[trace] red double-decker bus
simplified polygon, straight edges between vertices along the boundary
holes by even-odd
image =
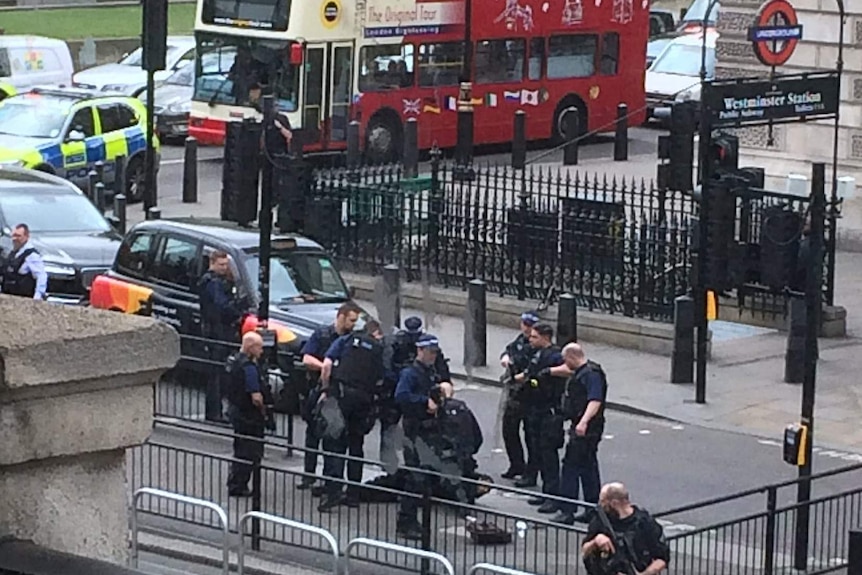
[[[240,0],[230,3],[230,14],[214,14],[228,5],[216,0],[199,0],[196,34],[198,39],[198,74],[189,131],[203,143],[223,143],[225,122],[260,115],[243,88],[253,82],[272,92],[295,128],[300,128],[308,152],[346,149],[347,123],[358,119],[365,152],[376,158],[395,158],[402,148],[403,124],[410,118],[417,118],[420,148],[451,147],[456,143],[457,102],[465,52],[465,14],[469,8],[474,116],[474,140],[477,145],[512,141],[514,111],[525,110],[527,140],[560,139],[567,124],[565,116],[577,110],[581,132],[612,130],[619,103],[627,104],[631,113],[630,124],[644,121],[644,66],[649,28],[648,0],[368,0],[355,0],[348,5],[339,0]],[[252,74],[254,82],[242,80],[242,73]]]

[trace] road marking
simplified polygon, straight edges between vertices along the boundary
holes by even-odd
[[[614,439],[614,435],[613,435],[607,434],[609,435],[604,435],[604,439]]]
[[[827,449],[819,447],[812,447],[812,452],[820,456],[857,463],[862,462],[862,454]],[[783,447],[783,443],[774,440],[766,439],[758,439],[758,443],[762,445],[778,447]]]
[[[178,158],[176,159],[170,159],[162,160],[160,163],[161,166],[170,165],[180,165],[184,163],[184,158]],[[218,156],[211,157],[198,157],[197,163],[205,162],[206,161],[221,160],[222,158]]]
[[[680,425],[675,425],[671,427],[673,428],[671,429],[676,430],[684,430],[684,426]]]
[[[491,452],[496,453],[503,453],[504,451],[504,449],[500,448],[495,448],[491,450],[493,451]]]
[[[644,429],[639,431],[639,434],[644,435],[648,435],[652,432],[649,430]]]

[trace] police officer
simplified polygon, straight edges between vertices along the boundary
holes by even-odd
[[[514,381],[514,376],[524,371],[529,363],[531,348],[529,341],[529,335],[533,326],[540,322],[537,312],[528,311],[523,313],[520,318],[520,333],[515,340],[508,344],[501,356],[501,364],[506,371],[503,377],[504,387],[504,402],[502,425],[502,435],[504,444],[509,461],[509,468],[501,477],[505,479],[515,479],[526,471],[526,466],[521,436],[521,427],[524,420],[524,409],[519,396],[521,386]]]
[[[326,484],[326,496],[317,509],[322,512],[329,512],[344,500],[348,507],[359,507],[358,485],[362,480],[364,438],[371,430],[374,424],[373,402],[375,393],[383,378],[383,347],[373,333],[379,332],[379,323],[368,321],[363,332],[350,333],[336,339],[327,352],[321,375],[321,393],[337,399],[344,422],[344,428],[337,437],[323,437],[323,447],[325,452],[323,476],[344,479],[345,458],[327,455],[331,453],[341,455],[348,453],[353,459],[347,462],[347,478],[352,484],[347,487],[346,499],[342,496],[342,483],[331,481]]]
[[[562,403],[562,413],[565,418],[571,420],[572,426],[564,455],[561,477],[561,495],[571,499],[578,499],[582,490],[583,501],[598,504],[601,486],[597,452],[604,430],[605,420],[604,413],[607,394],[607,378],[600,364],[587,359],[582,347],[574,342],[565,346],[562,353],[565,363],[574,372],[567,381]],[[551,520],[560,523],[589,522],[592,516],[589,510],[574,516],[575,506],[567,502]]]
[[[582,555],[588,575],[615,575],[619,573],[633,572],[643,575],[656,575],[667,568],[670,558],[670,551],[661,526],[646,510],[631,504],[629,494],[623,483],[609,483],[601,488],[599,502],[607,517],[607,524],[596,513],[590,522],[582,549]],[[614,538],[621,548],[614,548]]]
[[[454,386],[447,381],[438,385],[442,401],[439,406],[437,418],[440,437],[438,439],[444,451],[438,455],[444,465],[438,470],[449,475],[457,475],[474,481],[479,477],[476,471],[478,466],[475,457],[483,442],[483,435],[476,416],[465,402],[454,397]],[[453,491],[450,487],[454,487],[454,499],[472,505],[476,499],[476,485],[471,482],[444,486],[444,492]],[[456,469],[450,470],[445,463],[452,461]]]
[[[0,292],[5,294],[31,298],[37,300],[44,300],[46,296],[48,279],[43,260],[40,254],[30,241],[29,227],[22,223],[15,226],[12,233],[13,249],[4,260],[2,270],[2,283],[0,283]]]
[[[314,484],[318,457],[315,451],[320,449],[321,440],[316,433],[313,415],[314,408],[320,398],[319,380],[326,354],[332,344],[338,337],[352,332],[361,312],[360,308],[353,302],[346,302],[339,307],[334,324],[318,327],[305,343],[302,349],[302,361],[307,370],[308,388],[303,390],[299,397],[302,403],[302,417],[307,422],[305,438],[304,470],[306,474],[299,483],[297,489],[310,489]],[[319,495],[323,494],[323,489],[314,488],[313,494]]]
[[[393,363],[398,374],[402,369],[412,364],[416,356],[416,343],[421,335],[425,333],[422,324],[422,320],[416,316],[411,316],[404,321],[405,328],[396,332],[394,346]],[[434,365],[437,383],[451,382],[451,373],[448,365],[448,361],[443,352],[439,349]]]
[[[530,343],[533,351],[526,370],[516,376],[515,381],[523,384],[523,400],[525,411],[526,439],[530,463],[536,467],[528,468],[522,479],[514,484],[519,487],[531,487],[536,485],[537,474],[541,474],[543,494],[559,495],[559,458],[558,451],[563,445],[563,419],[559,412],[559,408],[564,382],[560,377],[568,373],[559,349],[552,342],[554,331],[549,324],[540,323],[533,326],[530,335]],[[557,511],[556,502],[535,496],[527,501],[532,505],[538,505],[540,513],[552,513]]]
[[[259,361],[263,354],[264,347],[261,335],[255,332],[248,332],[243,336],[240,353],[230,356],[227,361],[227,370],[230,375],[229,396],[230,403],[229,416],[235,434],[234,443],[234,459],[251,462],[249,463],[232,462],[227,484],[228,490],[230,496],[250,496],[251,492],[248,487],[254,464],[258,464],[263,457],[264,447],[263,442],[238,436],[249,436],[263,438],[266,424],[266,403],[264,377]]]
[[[431,334],[422,334],[416,341],[416,357],[413,363],[401,372],[395,394],[395,399],[399,406],[403,415],[402,424],[405,436],[404,449],[404,462],[406,466],[417,468],[423,463],[420,459],[419,449],[428,450],[434,441],[434,431],[433,420],[439,406],[431,397],[432,389],[436,384],[436,374],[434,367],[440,349],[438,339]],[[422,528],[417,518],[418,504],[415,497],[401,497],[395,533],[409,540],[420,540],[422,536]],[[412,472],[407,474],[406,491],[416,494],[422,494],[432,486],[425,474]]]
[[[229,352],[229,346],[235,345],[239,340],[239,323],[242,318],[243,310],[237,297],[235,284],[231,276],[229,256],[225,251],[215,250],[209,256],[209,269],[203,274],[198,283],[200,302],[202,336],[208,340],[207,345],[210,359],[221,363]],[[225,393],[224,374],[220,372],[210,376],[207,383],[205,416],[208,421],[223,421],[222,406],[222,398]]]

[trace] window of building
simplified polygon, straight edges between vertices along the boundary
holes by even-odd
[[[517,82],[523,80],[526,44],[524,39],[504,39],[502,40],[488,40],[477,42],[475,56],[475,81],[480,84],[508,82]]]
[[[69,125],[69,131],[77,130],[83,133],[85,137],[91,137],[95,135],[94,122],[92,108],[89,106],[85,106],[77,111],[73,117]]]
[[[359,92],[371,92],[410,87],[414,82],[414,48],[412,44],[388,44],[388,45],[363,46],[360,51]]]
[[[530,50],[528,64],[528,80],[537,80],[541,79],[543,70],[543,65],[545,58],[545,38],[533,38],[530,42]]]
[[[150,256],[154,235],[140,232],[131,236],[124,241],[119,250],[116,263],[118,270],[124,273],[138,277],[144,277],[150,267]]]
[[[174,237],[167,237],[161,244],[155,263],[153,273],[154,279],[174,285],[184,289],[189,289],[197,282],[198,268],[198,244],[190,240]]]
[[[619,34],[614,32],[604,34],[602,42],[602,52],[600,64],[600,73],[603,75],[608,75],[612,76],[618,74],[619,52]]]
[[[419,46],[418,56],[419,86],[423,87],[458,86],[463,64],[463,43],[459,42],[443,43],[424,44]]]
[[[548,44],[547,77],[551,79],[576,78],[586,78],[595,74],[598,39],[596,35],[560,35],[550,37]]]

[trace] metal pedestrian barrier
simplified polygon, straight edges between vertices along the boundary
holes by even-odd
[[[432,560],[442,565],[449,575],[455,575],[454,569],[451,563],[447,558],[440,554],[372,539],[364,538],[357,538],[350,541],[345,550],[345,562],[344,575],[349,575],[350,567],[350,553],[353,548],[359,546],[366,546],[400,553],[424,559]]]
[[[138,568],[138,535],[137,508],[139,500],[143,495],[149,495],[153,497],[170,500],[186,504],[209,509],[218,515],[223,533],[222,549],[223,553],[223,575],[230,575],[229,546],[229,527],[227,514],[222,507],[212,502],[158,489],[150,488],[139,488],[133,495],[131,514],[131,568]]]
[[[241,517],[238,526],[239,533],[241,534],[240,543],[237,549],[237,575],[243,575],[245,550],[245,539],[244,535],[246,522],[251,519],[256,519],[269,522],[293,529],[317,535],[324,539],[328,544],[332,552],[333,558],[333,574],[338,575],[339,547],[337,541],[330,531],[308,524],[260,512],[253,511],[247,513]]]
[[[467,575],[473,575],[479,571],[486,571],[500,574],[501,575],[535,575],[535,574],[523,571],[491,564],[487,563],[477,563],[471,567],[467,573]]]

